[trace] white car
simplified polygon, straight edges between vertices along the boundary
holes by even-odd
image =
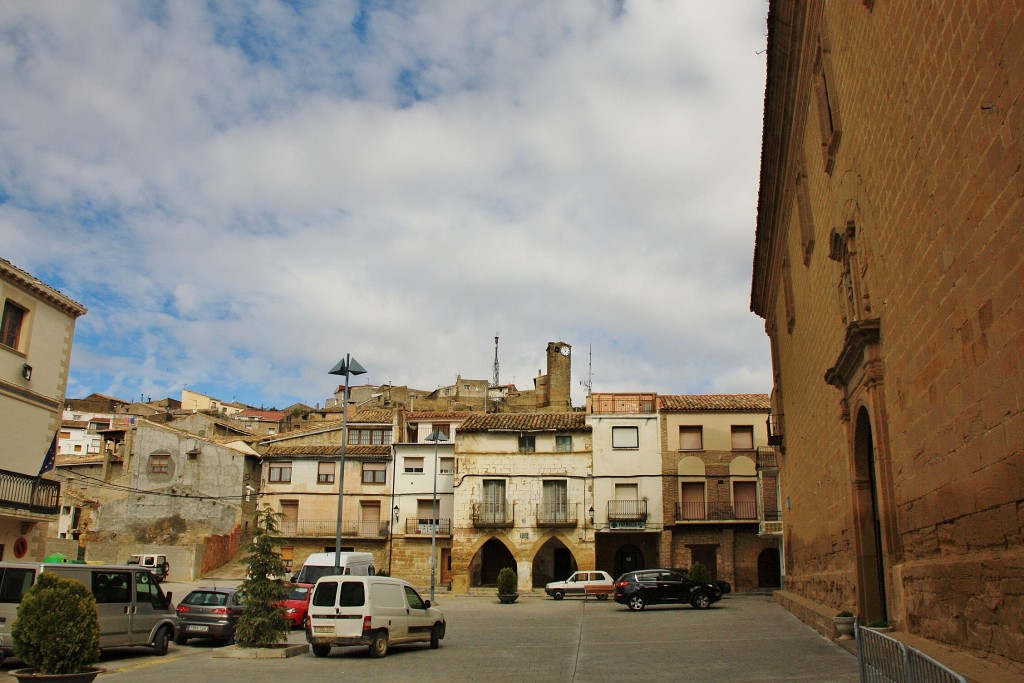
[[[566,580],[548,583],[545,587],[545,592],[556,600],[560,600],[569,595],[596,595],[597,599],[606,600],[613,591],[614,581],[607,572],[594,570],[592,571],[578,571],[574,573]]]

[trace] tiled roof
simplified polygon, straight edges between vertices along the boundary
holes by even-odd
[[[341,445],[311,445],[307,446],[270,446],[264,455],[266,459],[289,458],[315,458],[331,459],[340,457],[341,451]],[[390,445],[347,445],[346,450],[346,458],[365,459],[390,458],[391,450]]]
[[[62,420],[62,427],[75,428],[85,429],[88,428],[89,423],[88,421],[66,420]]]
[[[407,421],[412,422],[431,420],[459,420],[467,418],[474,413],[470,411],[431,411],[410,411],[406,412],[406,417]]]
[[[55,466],[92,465],[99,465],[103,464],[104,458],[102,454],[91,453],[89,454],[57,454],[55,461]],[[122,458],[115,456],[111,457],[112,462],[120,462]]]
[[[770,398],[768,394],[728,394],[724,395],[659,395],[659,409],[664,412],[770,412]]]
[[[348,420],[349,424],[358,423],[371,423],[392,424],[393,420],[393,410],[382,408],[362,408],[357,410],[354,414],[350,414]]]
[[[586,424],[586,415],[580,411],[569,413],[511,413],[489,414],[473,414],[464,421],[458,431],[460,433],[498,431],[591,431],[590,426]]]

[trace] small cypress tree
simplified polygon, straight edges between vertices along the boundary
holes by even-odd
[[[502,595],[511,595],[517,593],[517,576],[514,569],[510,567],[504,567],[499,572],[497,577],[498,587],[498,593]]]
[[[708,583],[712,581],[712,577],[709,569],[699,562],[694,562],[688,571],[688,575],[691,580],[704,583]]]
[[[78,581],[49,572],[41,572],[33,585],[24,595],[11,630],[15,654],[30,667],[38,668],[41,674],[64,674],[77,673],[99,659],[99,623],[95,599],[89,589]]]
[[[279,604],[287,598],[288,591],[281,577],[285,575],[286,569],[280,555],[273,547],[273,536],[278,532],[277,519],[279,515],[268,506],[258,511],[253,539],[246,546],[248,553],[248,576],[239,586],[240,601],[246,607],[236,626],[235,635],[236,642],[242,647],[266,647],[275,645],[286,639],[290,626],[283,609]]]

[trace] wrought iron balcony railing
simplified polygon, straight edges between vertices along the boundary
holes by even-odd
[[[510,528],[514,526],[515,512],[515,502],[511,503],[507,500],[486,500],[474,502],[472,516],[474,527],[479,528]]]
[[[299,520],[295,521],[284,521],[280,526],[279,535],[289,537],[316,538],[328,538],[336,536],[337,528],[337,520]],[[361,522],[347,522],[343,521],[342,526],[342,537],[374,539],[379,538],[387,538],[390,525],[386,522],[371,521]]]
[[[778,449],[774,446],[761,446],[756,449],[757,467],[760,470],[770,470],[778,468]]]
[[[9,507],[42,514],[59,514],[60,483],[55,481],[0,469],[0,507]]]
[[[434,535],[447,536],[451,535],[452,523],[452,519],[441,519],[433,520],[429,518],[407,518],[405,521],[405,535],[421,535],[430,536]]]
[[[567,503],[555,504],[542,503],[537,505],[536,510],[536,527],[574,528],[579,525],[578,512],[578,504]]]
[[[644,521],[648,520],[647,500],[612,500],[607,502],[607,517],[610,522],[617,521]]]
[[[757,503],[753,501],[743,501],[739,502],[684,502],[676,504],[676,522],[723,521],[759,521],[757,507]]]

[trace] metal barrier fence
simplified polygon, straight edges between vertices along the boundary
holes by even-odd
[[[855,631],[861,683],[967,683],[967,679],[918,650],[882,633],[862,627],[858,624]]]

